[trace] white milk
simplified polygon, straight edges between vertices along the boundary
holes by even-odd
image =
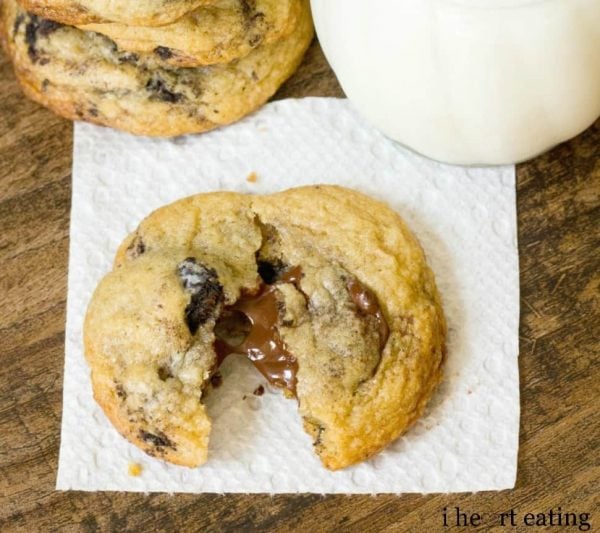
[[[534,156],[586,129],[600,114],[600,0],[312,0],[315,21],[322,46],[346,93],[358,110],[389,136],[434,159],[463,164],[495,164],[517,162]]]

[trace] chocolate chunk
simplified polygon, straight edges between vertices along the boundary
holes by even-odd
[[[194,257],[187,258],[178,265],[177,270],[179,277],[184,289],[191,294],[191,299],[185,310],[185,315],[186,323],[193,336],[196,333],[199,327],[208,321],[214,315],[217,308],[223,301],[224,297],[222,285],[219,283],[216,271],[197,262]]]
[[[387,343],[390,333],[388,324],[375,294],[367,287],[355,278],[347,279],[346,286],[352,300],[356,307],[358,315],[364,317],[369,318],[373,320],[377,328],[380,340],[380,350],[382,351]]]
[[[265,390],[263,385],[259,385],[254,391],[253,394],[256,396],[261,396],[264,394]]]
[[[162,101],[172,103],[177,103],[183,100],[184,96],[183,94],[174,92],[168,89],[164,80],[157,76],[149,79],[146,85],[146,90],[153,94],[152,96]]]
[[[174,54],[170,48],[162,46],[159,46],[154,49],[154,53],[158,55],[161,59],[166,60],[172,58]]]
[[[279,277],[286,267],[280,260],[272,261],[273,262],[268,261],[258,260],[258,272],[262,280],[267,284],[272,284],[276,282]]]
[[[142,429],[140,429],[138,436],[140,439],[153,446],[157,448],[170,448],[176,450],[175,444],[162,432],[150,433]]]

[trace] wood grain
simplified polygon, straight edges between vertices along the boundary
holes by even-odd
[[[518,198],[521,287],[520,359],[522,410],[518,481],[516,490],[495,493],[419,496],[339,496],[151,495],[67,492],[55,492],[60,430],[72,143],[72,125],[22,97],[5,56],[0,56],[0,292],[3,304],[0,322],[0,531],[355,531],[442,531],[442,508],[456,506],[483,514],[483,526],[470,529],[487,532],[497,513],[513,508],[522,513],[547,511],[551,508],[593,513],[592,522],[600,528],[599,500],[600,489],[598,396],[600,389],[599,371],[600,209],[600,121],[579,137],[518,168]],[[343,96],[316,42],[296,75],[280,91],[276,97]]]

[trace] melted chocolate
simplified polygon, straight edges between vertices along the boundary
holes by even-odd
[[[225,309],[215,328],[216,337],[215,345],[219,366],[227,356],[234,353],[245,354],[259,371],[271,384],[288,390],[296,396],[296,391],[298,364],[295,356],[289,352],[278,330],[280,303],[277,297],[277,284],[290,283],[297,285],[302,277],[301,267],[294,267],[282,273],[278,273],[277,278],[270,284],[262,283],[257,293],[244,295],[233,305]],[[360,316],[373,317],[378,329],[380,341],[380,351],[384,348],[389,337],[389,327],[374,293],[353,277],[345,284]]]
[[[378,300],[374,293],[355,278],[348,279],[346,286],[349,292],[350,296],[357,308],[359,313],[364,316],[371,316],[375,318],[378,329],[380,341],[380,350],[383,351],[389,337],[389,327],[380,307]]]
[[[219,330],[232,332],[235,328],[232,324],[237,320],[238,327],[243,329],[244,325],[239,316],[240,312],[246,319],[248,324],[246,324],[247,333],[241,342],[231,345],[230,335],[222,335],[215,343],[219,363],[226,357],[233,353],[245,354],[259,371],[269,382],[278,387],[285,388],[295,395],[296,389],[298,364],[294,355],[289,352],[278,331],[279,313],[280,307],[276,292],[278,283],[297,283],[302,275],[300,267],[294,267],[281,275],[272,285],[263,284],[257,294],[243,295],[233,306],[229,306],[227,315],[221,323],[215,330],[219,338]]]

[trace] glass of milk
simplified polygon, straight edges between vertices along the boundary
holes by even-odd
[[[347,95],[362,114],[388,136],[434,159],[459,164],[490,164],[513,163],[530,158],[579,133],[591,125],[600,114],[600,0],[312,0],[313,13],[321,44]]]

